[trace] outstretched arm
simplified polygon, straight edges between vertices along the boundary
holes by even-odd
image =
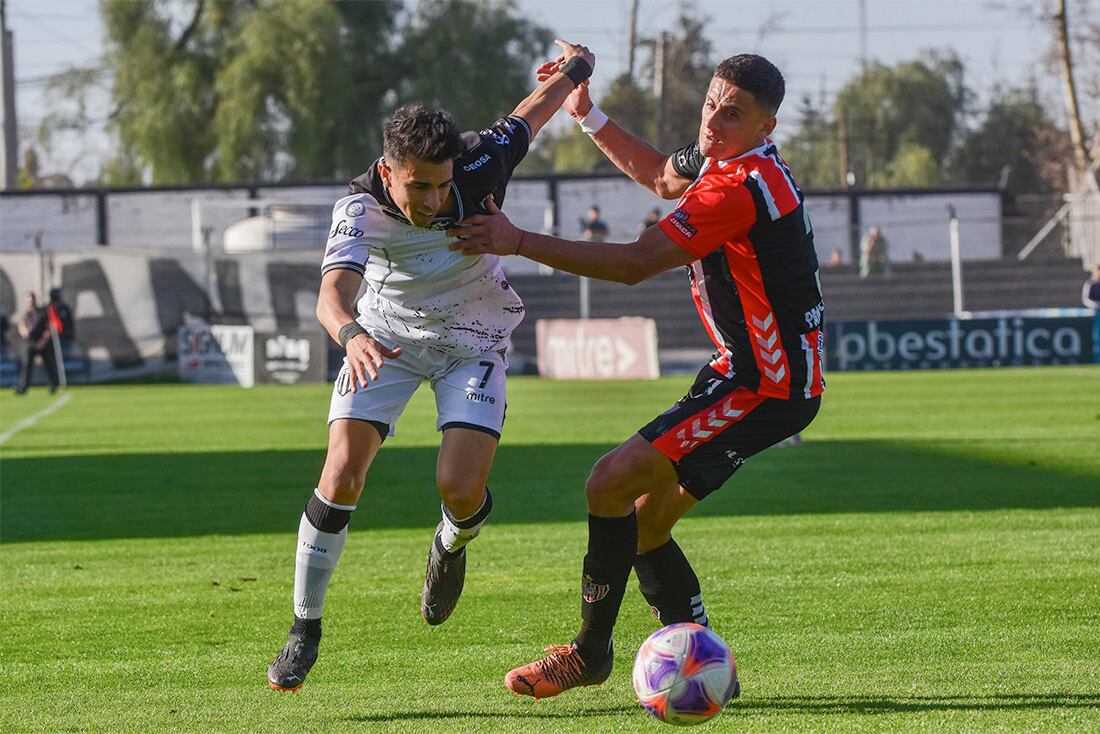
[[[587,47],[557,39],[553,42],[563,49],[563,54],[555,64],[543,64],[537,72],[540,83],[532,93],[518,104],[511,114],[521,118],[529,125],[532,140],[541,128],[549,121],[577,86],[570,77],[558,70],[559,66],[570,58],[575,56],[587,63],[590,69],[595,67],[595,56]]]
[[[670,156],[657,150],[621,127],[612,120],[607,120],[603,127],[589,136],[613,164],[632,179],[664,199],[675,199],[680,197],[691,183],[689,179],[683,177],[675,170]],[[576,120],[582,120],[594,109],[586,84],[578,86],[568,97],[562,107]],[[546,77],[547,67],[541,67],[540,79]]]
[[[450,245],[452,250],[460,250],[467,255],[494,254],[503,255],[518,254],[557,269],[589,277],[632,285],[664,271],[692,262],[696,258],[676,244],[657,226],[649,227],[636,242],[628,244],[576,242],[520,230],[507,219],[491,199],[487,203],[490,214],[470,217],[447,233],[460,239]]]

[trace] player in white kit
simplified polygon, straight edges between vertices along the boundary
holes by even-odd
[[[441,440],[436,479],[442,502],[442,517],[430,547],[420,609],[428,624],[442,624],[453,610],[463,589],[467,544],[477,536],[493,505],[486,483],[503,426],[505,407],[505,347],[510,334],[523,318],[524,304],[506,280],[497,255],[465,256],[451,249],[447,229],[471,214],[485,212],[488,197],[501,207],[512,171],[526,154],[529,143],[577,85],[586,81],[596,60],[586,47],[555,41],[564,49],[561,67],[510,113],[480,132],[460,133],[448,113],[412,105],[398,110],[384,128],[383,156],[349,185],[349,195],[336,202],[323,263],[317,317],[329,333],[347,352],[334,387],[329,414],[329,442],[324,470],[301,518],[296,556],[293,623],[287,644],[268,668],[268,685],[277,690],[296,691],[317,659],[323,600],[333,570],[344,546],[349,519],[363,489],[367,469],[415,390],[427,380],[435,394]],[[366,289],[355,313],[351,308],[365,279]]]

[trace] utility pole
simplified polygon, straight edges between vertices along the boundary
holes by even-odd
[[[840,174],[841,188],[848,189],[850,185],[850,167],[848,145],[847,122],[846,110],[842,107],[838,109],[837,121],[838,133]]]
[[[656,106],[656,122],[657,146],[659,150],[665,150],[665,100],[664,95],[666,58],[667,54],[668,36],[667,31],[662,31],[656,40],[653,90]]]
[[[18,157],[17,132],[13,62],[13,46],[12,33],[8,30],[6,14],[6,0],[0,0],[0,66],[0,83],[2,87],[3,145],[2,149],[3,181],[3,189],[11,189],[17,187]]]
[[[627,73],[629,78],[633,80],[635,65],[635,58],[637,42],[637,22],[640,0],[631,0],[631,6],[629,20],[628,53],[628,66]]]
[[[858,6],[859,10],[860,57],[861,73],[866,73],[867,69],[867,13],[866,0],[859,0]]]

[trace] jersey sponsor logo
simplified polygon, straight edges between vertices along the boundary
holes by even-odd
[[[820,324],[823,316],[824,306],[823,301],[819,301],[819,303],[809,310],[804,313],[804,320],[806,325],[810,330],[817,328]]]
[[[681,208],[677,208],[673,213],[672,217],[668,220],[685,238],[690,239],[694,237],[697,233],[696,228],[689,224],[688,221],[690,216],[688,212]]]
[[[463,170],[468,172],[473,171],[479,168],[483,165],[491,160],[491,158],[488,154],[484,154],[476,160],[469,164],[463,166]]]
[[[348,217],[355,218],[361,217],[365,213],[366,207],[362,202],[354,201],[349,203],[345,209],[345,212]]]
[[[355,238],[363,237],[365,233],[362,229],[348,225],[346,220],[342,220],[334,226],[332,231],[329,235],[330,239],[339,235],[344,235],[348,237]]]
[[[593,578],[589,575],[582,576],[582,597],[585,602],[590,603],[596,603],[605,598],[609,591],[609,584],[597,584]]]

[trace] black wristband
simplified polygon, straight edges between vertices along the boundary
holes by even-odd
[[[359,334],[369,334],[361,325],[354,321],[341,327],[338,333],[338,339],[342,347],[346,349],[347,343],[353,338]]]
[[[559,71],[571,79],[575,85],[579,85],[588,79],[591,75],[593,71],[592,67],[582,58],[578,56],[572,56],[559,67]]]

